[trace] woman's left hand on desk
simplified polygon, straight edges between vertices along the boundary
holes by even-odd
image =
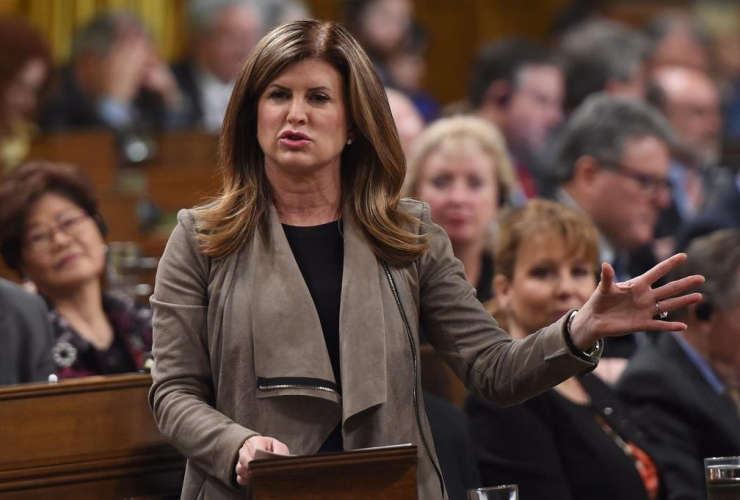
[[[240,449],[236,467],[237,481],[239,485],[246,485],[248,482],[249,464],[255,457],[255,450],[261,449],[275,453],[288,455],[290,453],[288,447],[283,443],[273,438],[261,436],[253,436],[246,441]]]

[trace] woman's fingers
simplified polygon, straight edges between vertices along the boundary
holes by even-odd
[[[609,263],[603,262],[601,269],[601,280],[599,286],[604,290],[609,290],[614,283],[615,273],[613,267]]]
[[[248,472],[247,468],[243,467],[239,461],[236,466],[237,483],[241,485],[246,485],[248,482]]]
[[[273,450],[271,450],[275,453],[287,455],[291,453],[290,452],[288,448],[285,444],[281,442],[276,439],[273,439],[272,446]]]
[[[266,449],[265,438],[258,436],[253,436],[246,441],[242,446],[239,451],[237,463],[235,470],[237,475],[237,483],[241,485],[246,485],[248,482],[249,464],[254,458],[256,449],[259,448]]]
[[[654,283],[686,260],[687,256],[685,253],[680,253],[670,257],[667,259],[659,263],[651,269],[646,272],[641,276],[639,278],[647,280],[650,284]]]
[[[658,301],[661,311],[668,312],[683,308],[693,304],[701,302],[702,298],[702,294],[698,293],[693,293],[688,295],[660,300]]]
[[[662,300],[679,294],[685,291],[695,287],[703,283],[704,281],[704,277],[699,275],[692,275],[670,283],[654,289],[655,296],[657,300]]]
[[[274,438],[259,436],[253,436],[246,441],[240,449],[235,470],[237,475],[236,479],[239,485],[245,485],[248,483],[249,469],[249,463],[254,460],[257,449],[263,449],[275,453],[288,455],[290,453],[288,447],[283,443]]]
[[[651,320],[645,330],[647,331],[666,332],[672,332],[685,330],[687,327],[685,323],[679,322],[671,322],[659,320]]]

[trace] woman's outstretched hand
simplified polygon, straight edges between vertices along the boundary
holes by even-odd
[[[288,447],[284,444],[276,439],[262,436],[253,436],[246,441],[240,449],[236,466],[237,482],[242,486],[248,484],[249,464],[255,457],[255,453],[257,448],[280,454],[290,454]]]
[[[573,341],[580,349],[588,350],[600,337],[617,336],[642,331],[678,331],[687,328],[684,323],[652,319],[660,313],[673,311],[700,302],[702,297],[700,293],[693,293],[677,297],[675,296],[703,283],[705,277],[697,275],[687,277],[653,289],[652,284],[685,261],[687,256],[681,253],[664,260],[642,275],[621,283],[616,283],[614,269],[607,263],[602,264],[600,284],[583,307],[573,319],[570,331]]]

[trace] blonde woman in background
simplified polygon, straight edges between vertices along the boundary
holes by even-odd
[[[477,288],[477,298],[483,303],[493,297],[493,285],[492,229],[501,209],[509,206],[510,195],[515,185],[515,176],[503,136],[494,126],[479,118],[462,116],[440,119],[426,130],[417,141],[410,159],[405,187],[406,195],[430,204],[433,221],[444,229],[451,241],[454,254],[463,264],[468,282]]]

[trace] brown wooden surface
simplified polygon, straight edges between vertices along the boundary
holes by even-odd
[[[112,134],[106,131],[78,131],[42,135],[34,139],[28,160],[39,159],[73,164],[82,168],[90,176],[98,190],[107,190],[114,186],[118,170],[118,164],[115,140]]]
[[[155,158],[151,161],[135,168],[147,178],[148,194],[161,209],[171,211],[194,206],[208,200],[218,193],[221,181],[216,165],[218,140],[217,136],[194,132],[165,133],[158,138],[159,149]]]
[[[134,496],[167,495],[176,497],[180,492],[184,460],[165,440],[156,427],[147,400],[151,376],[133,374],[107,377],[91,377],[52,384],[28,384],[0,389],[0,421],[2,425],[0,444],[0,499],[114,499]]]
[[[417,454],[415,445],[408,447],[326,454],[302,457],[294,457],[252,461],[250,465],[255,500],[282,500],[287,498],[301,500],[418,500],[416,472]]]
[[[421,377],[421,382],[423,390],[433,394],[447,401],[457,407],[462,408],[468,392],[464,385],[453,371],[449,367],[431,345],[426,344],[420,347]]]

